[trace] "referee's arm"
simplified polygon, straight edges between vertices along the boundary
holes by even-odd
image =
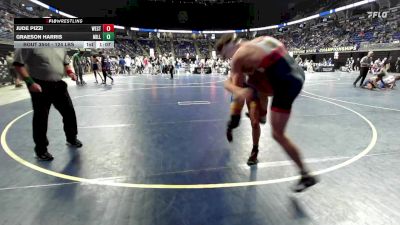
[[[13,65],[15,68],[18,74],[20,74],[22,78],[25,82],[30,92],[42,92],[41,86],[35,82],[29,74],[25,66],[25,61],[29,58],[30,54],[31,54],[30,49],[16,49],[14,59]]]
[[[71,79],[71,80],[75,81],[77,80],[77,76],[76,75],[73,71],[71,66],[70,65],[70,60],[69,56],[65,53],[64,60],[64,68],[65,72]]]
[[[71,80],[75,81],[77,80],[77,76],[76,75],[73,71],[71,66],[68,64],[69,65],[64,65],[64,68],[66,73],[71,79]]]

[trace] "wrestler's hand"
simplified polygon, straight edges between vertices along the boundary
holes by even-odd
[[[29,91],[34,93],[38,93],[42,92],[42,89],[40,85],[36,83],[34,83],[29,86]]]
[[[77,77],[75,73],[71,73],[67,75],[71,78],[72,81],[76,81],[77,79]]]

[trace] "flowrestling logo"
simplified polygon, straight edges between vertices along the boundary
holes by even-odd
[[[367,12],[368,16],[368,18],[387,18],[388,14],[388,11],[384,11],[382,12]]]

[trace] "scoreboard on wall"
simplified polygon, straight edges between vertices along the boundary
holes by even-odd
[[[90,18],[14,18],[14,47],[17,48],[114,48],[114,40],[115,36],[114,29],[114,24],[108,23],[104,23],[102,19]]]

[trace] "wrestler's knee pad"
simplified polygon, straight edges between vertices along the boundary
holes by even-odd
[[[230,121],[229,119],[227,126],[228,126],[228,129],[234,129],[238,127],[240,123],[240,116],[241,118],[240,114],[238,115],[231,115]]]

